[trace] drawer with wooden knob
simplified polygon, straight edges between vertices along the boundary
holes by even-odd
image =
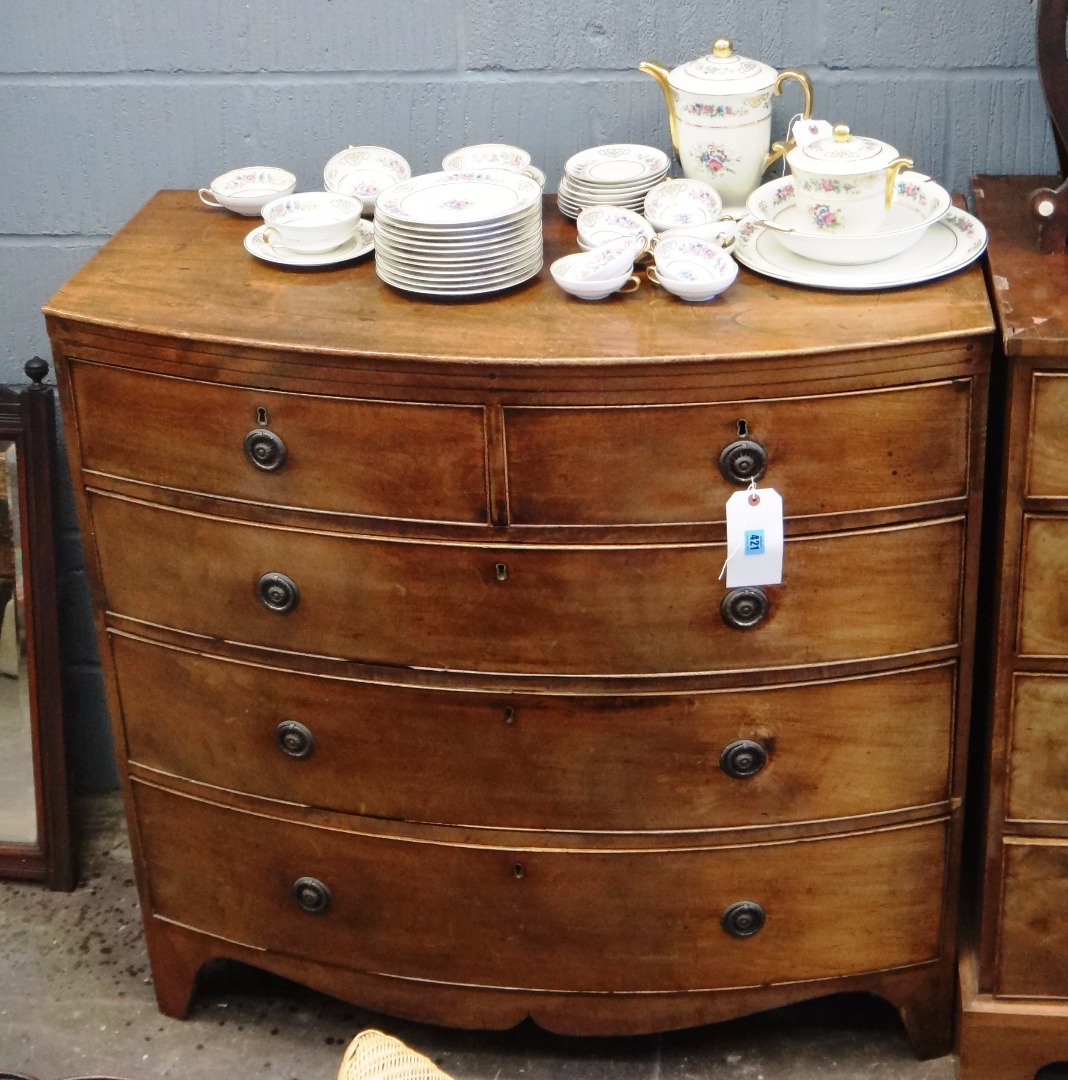
[[[127,752],[132,763],[168,775],[293,803],[399,820],[494,827],[586,831],[728,828],[856,817],[946,803],[956,664],[950,663],[865,677],[755,689],[635,696],[473,692],[371,683],[226,660],[114,633],[109,644],[120,680]]]
[[[435,405],[280,392],[208,383],[79,361],[71,363],[83,469],[153,485],[278,506],[365,516],[484,524],[488,521],[483,407]],[[121,411],[109,406],[121,400]]]
[[[541,836],[495,842],[495,833],[454,835],[454,831],[389,832],[363,819],[291,819],[195,799],[136,781],[133,785],[144,857],[153,868],[152,893],[155,916],[234,942],[329,964],[344,956],[347,966],[397,977],[471,985],[573,991],[681,991],[818,979],[922,963],[939,957],[947,833],[945,820],[816,839],[732,846],[650,847],[550,847]]]
[[[115,615],[251,645],[414,668],[569,675],[663,674],[806,666],[951,648],[958,642],[964,522],[960,518],[788,540],[784,586],[728,591],[718,580],[725,554],[723,544],[512,547],[382,539],[248,524],[92,492],[88,496],[108,610]]]
[[[728,403],[627,407],[505,406],[510,518],[513,524],[660,524],[722,521],[725,501],[736,488],[756,479],[784,493],[788,517],[804,517],[929,504],[963,498],[969,487],[967,445],[971,418],[970,380],[901,386],[890,390]]]

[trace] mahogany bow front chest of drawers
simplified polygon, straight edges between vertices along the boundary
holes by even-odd
[[[162,192],[47,305],[157,995],[164,1012],[183,1015],[205,960],[232,957],[383,1011],[446,1024],[503,1028],[528,1016],[558,1032],[618,1034],[692,1025],[844,989],[875,991],[897,1006],[920,1053],[948,1050],[953,996],[956,912],[991,315],[980,271],[878,295],[821,293],[762,281],[748,272],[717,302],[689,306],[652,287],[593,305],[565,297],[546,274],[509,294],[468,303],[413,300],[380,283],[370,263],[295,273],[249,259],[240,242],[250,223],[203,210],[191,192]],[[754,478],[786,501],[784,582],[741,592],[723,586],[726,499]],[[575,248],[572,222],[546,210],[546,259]]]

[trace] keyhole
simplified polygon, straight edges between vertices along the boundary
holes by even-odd
[[[522,879],[525,874],[525,870],[522,864],[517,862],[513,867],[513,872],[516,879]]]
[[[506,724],[513,724],[515,720],[515,709],[512,707],[506,707],[504,710],[504,720]]]
[[[256,408],[256,422],[258,426],[263,427],[267,426],[269,422],[269,416],[267,408],[261,406]]]
[[[502,562],[495,563],[495,574],[496,580],[502,582],[507,580],[508,572],[506,564]]]
[[[738,419],[736,424],[737,428],[737,434],[739,439],[744,439],[748,437],[748,426],[747,421],[744,419]]]

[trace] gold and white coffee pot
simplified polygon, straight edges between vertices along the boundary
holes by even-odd
[[[800,83],[804,94],[803,120],[812,114],[812,88],[808,75],[796,67],[778,71],[766,64],[736,54],[729,38],[717,38],[710,54],[688,62],[670,71],[656,61],[643,61],[638,67],[658,80],[667,101],[672,142],[685,176],[711,184],[719,193],[727,210],[740,210],[770,165],[793,145],[778,143],[771,149],[771,97],[780,94],[785,83],[792,80]]]

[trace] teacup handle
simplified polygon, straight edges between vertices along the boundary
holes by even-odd
[[[214,208],[224,208],[221,204],[207,197],[213,195],[209,188],[200,188],[198,191],[198,196],[201,202],[205,205]]]
[[[272,247],[271,234],[277,234],[277,229],[272,226],[266,226],[261,233],[261,238],[268,247]]]
[[[804,103],[801,116],[801,120],[811,119],[813,104],[813,91],[811,81],[806,72],[797,68],[787,68],[778,74],[773,85],[773,93],[777,96],[781,95],[784,83],[791,80],[796,81],[801,85],[804,96]],[[793,139],[789,137],[785,140],[774,142],[764,164],[764,173],[778,159],[785,156],[796,145]]]
[[[637,274],[632,274],[627,280],[621,288],[617,290],[617,295],[625,295],[636,291],[640,285],[640,279]]]
[[[651,265],[646,270],[646,274],[651,281],[658,285],[662,285],[658,276],[657,275],[655,266]]]

